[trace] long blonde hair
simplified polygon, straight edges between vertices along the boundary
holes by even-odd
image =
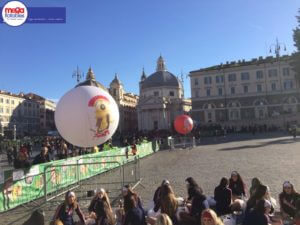
[[[157,218],[155,225],[173,225],[173,224],[170,218],[167,214],[161,213],[163,214],[160,214]]]
[[[163,185],[161,189],[161,212],[166,214],[171,217],[172,217],[175,215],[178,208],[178,203],[174,193],[170,185]]]
[[[216,214],[213,210],[209,209],[206,209],[202,211],[201,218],[201,223],[202,225],[204,224],[203,220],[203,216],[205,212],[207,214],[208,212],[211,216],[214,223],[214,225],[224,225],[222,221]]]

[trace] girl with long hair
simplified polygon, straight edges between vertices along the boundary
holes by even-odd
[[[178,223],[176,216],[176,214],[178,207],[178,202],[176,197],[170,185],[163,185],[161,190],[161,194],[160,203],[161,213],[164,213],[168,215],[171,219],[174,225]]]
[[[191,200],[191,206],[187,205],[189,209],[188,212],[181,212],[180,215],[180,222],[185,225],[197,225],[201,219],[201,215],[202,211],[208,208],[209,208],[208,202],[205,195],[203,195],[202,190],[199,186],[191,186],[187,185],[189,197],[190,202]]]
[[[143,205],[142,207],[142,202],[140,198],[136,192],[134,192],[130,186],[131,185],[125,185],[122,189],[122,194],[124,202],[124,209],[125,213],[128,211],[127,206],[125,203],[125,201],[126,199],[131,197],[132,196],[134,197],[137,204],[137,208],[138,206],[144,213]]]
[[[90,217],[96,220],[96,225],[115,225],[116,222],[114,217],[112,209],[110,203],[109,198],[105,190],[104,189],[100,189],[96,196],[93,198],[89,207],[88,210],[90,213]]]
[[[201,217],[201,225],[224,225],[222,221],[213,210],[209,209],[206,209],[202,212]]]
[[[125,211],[125,215],[124,222],[121,224],[126,225],[146,225],[146,222],[144,212],[139,208],[136,199],[137,198],[133,195],[132,195],[125,198],[124,203],[124,208],[126,205],[127,210]]]
[[[251,186],[249,191],[250,193],[250,197],[254,195],[256,190],[258,187],[258,186],[262,184],[260,180],[256,177],[254,178],[253,178],[251,182]]]
[[[154,206],[153,211],[156,212],[159,210],[160,206],[161,190],[163,185],[170,185],[169,181],[167,180],[163,180],[161,184],[156,190],[154,194],[153,200],[154,204]]]
[[[132,204],[131,199],[133,198],[137,208],[139,209],[138,212],[142,212],[144,219],[146,215],[146,214],[143,208],[142,203],[140,198],[132,189],[129,185],[125,185],[122,189],[123,202],[121,199],[120,202],[119,209],[116,210],[117,218],[118,222],[122,224],[124,224],[125,218],[131,208],[132,208]],[[134,210],[134,212],[137,212],[137,210]]]
[[[247,217],[252,209],[253,209],[260,200],[264,200],[266,198],[267,190],[267,186],[263,185],[259,185],[253,196],[251,196],[247,203],[246,212],[245,211],[246,217]]]
[[[191,198],[189,191],[190,190],[195,189],[195,188],[199,190],[202,194],[203,192],[203,190],[202,189],[192,177],[188,177],[185,181],[186,182],[186,186],[188,191],[188,200],[192,199]]]
[[[229,182],[227,178],[223,177],[220,182],[219,186],[216,187],[214,193],[214,198],[216,202],[216,211],[219,216],[231,213],[231,211],[232,195],[231,189],[228,188]]]
[[[246,197],[246,186],[241,176],[237,171],[234,171],[231,173],[231,177],[229,181],[229,188],[231,189],[232,193],[233,200]]]
[[[73,212],[75,211],[80,219],[81,223],[85,225],[85,218],[82,212],[79,207],[78,203],[77,202],[76,196],[74,192],[68,191],[65,195],[65,201],[57,207],[55,214],[53,218],[53,221],[57,222],[56,223],[60,222],[64,225],[74,225],[76,224],[73,219]]]
[[[172,221],[168,215],[163,213],[159,215],[156,220],[155,225],[173,225]]]
[[[295,190],[293,184],[288,181],[285,181],[283,184],[283,191],[279,194],[280,210],[284,218],[291,217],[293,218],[295,216],[296,210],[296,202],[300,197],[300,196]]]
[[[267,225],[271,224],[271,222],[268,217],[267,215],[269,211],[268,210],[268,205],[269,205],[268,201],[267,201],[263,199],[259,200],[251,212],[250,211],[248,217],[246,217],[243,223],[243,225]]]

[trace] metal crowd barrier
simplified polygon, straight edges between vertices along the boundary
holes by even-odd
[[[170,149],[173,150],[177,148],[181,148],[186,149],[186,148],[191,149],[195,147],[196,147],[196,141],[195,137],[185,137],[186,136],[182,137],[170,138],[168,140],[170,144]]]
[[[111,156],[89,157],[83,157],[77,160],[77,163],[65,165],[50,165],[45,168],[43,177],[44,177],[44,202],[53,201],[60,201],[64,198],[64,194],[68,191],[71,190],[75,191],[78,199],[84,207],[88,207],[92,196],[88,196],[88,192],[95,192],[101,188],[103,188],[108,192],[111,199],[117,199],[121,192],[123,186],[127,184],[134,186],[141,181],[140,166],[140,158],[137,156],[129,155],[127,159],[125,155],[115,155]],[[68,179],[61,180],[54,171],[66,171]],[[119,161],[109,161],[109,158],[119,159]],[[83,160],[91,160],[94,162],[80,162]],[[106,157],[108,160],[104,160]]]
[[[64,193],[69,190],[74,190],[84,193],[89,189],[96,189],[103,188],[109,191],[111,197],[113,192],[120,194],[121,185],[129,184],[133,187],[140,183],[141,179],[140,168],[140,159],[152,154],[160,148],[157,142],[145,142],[137,145],[138,153],[136,156],[129,153],[126,148],[118,148],[107,151],[64,159],[41,164],[18,170],[12,170],[0,171],[0,215],[12,209],[16,212],[25,208],[31,209],[34,207],[38,207],[50,201],[56,201],[56,197],[60,200],[64,197]]]

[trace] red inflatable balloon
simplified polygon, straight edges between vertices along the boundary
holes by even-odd
[[[193,128],[193,121],[190,116],[186,115],[179,115],[181,116],[177,116],[174,122],[174,126],[176,131],[181,134],[185,134],[184,135],[190,132]]]

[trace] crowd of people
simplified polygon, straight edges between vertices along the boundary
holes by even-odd
[[[25,168],[29,168],[33,165],[49,162],[55,160],[65,159],[71,157],[93,153],[96,153],[100,151],[104,151],[109,150],[113,148],[112,139],[103,144],[92,148],[82,148],[74,146],[66,141],[59,137],[46,137],[39,142],[32,142],[30,141],[20,144],[20,146],[16,145],[10,145],[6,147],[7,160],[9,165],[13,165],[15,169]],[[137,139],[133,138],[124,138],[119,145],[128,147],[129,145],[133,150],[133,154],[136,153],[136,144],[137,144],[146,139],[144,138]],[[34,156],[33,153],[33,149],[40,149],[40,153]]]
[[[101,145],[90,148],[82,148],[74,146],[64,140],[60,137],[42,137],[24,142],[20,145],[9,145],[5,147],[0,146],[1,152],[6,150],[7,158],[9,165],[14,165],[15,169],[22,168],[28,168],[33,164],[37,164],[54,160],[77,156],[111,149],[114,145],[123,147],[128,146],[134,146],[145,140],[152,141],[157,141],[161,144],[167,138],[171,136],[177,138],[181,136],[173,129],[168,130],[139,131],[129,132],[124,132],[122,133],[116,132],[112,139]],[[254,136],[256,132],[266,132],[279,130],[276,126],[269,127],[266,125],[255,125],[243,126],[238,129],[234,126],[228,127],[214,124],[204,126],[196,125],[192,131],[188,136],[195,137],[196,139],[200,139],[200,137],[213,136],[225,136],[230,133],[252,133]],[[37,149],[37,145],[41,152],[36,158],[32,158],[33,149]]]
[[[172,185],[168,180],[164,180],[156,190],[153,195],[153,203],[151,208],[146,210],[139,195],[127,184],[121,190],[122,198],[115,209],[112,208],[108,194],[103,188],[99,189],[91,201],[87,213],[83,213],[77,200],[74,192],[68,191],[65,196],[65,201],[58,206],[51,222],[54,225],[73,225],[77,224],[90,225],[199,225],[225,225],[230,224],[253,225],[276,225],[291,224],[300,225],[300,194],[296,192],[292,183],[288,181],[284,181],[282,191],[279,196],[280,212],[275,212],[276,204],[276,200],[272,197],[268,186],[260,182],[259,178],[253,178],[248,195],[246,186],[239,172],[233,171],[229,179],[224,177],[220,180],[220,184],[215,188],[213,197],[206,196],[203,190],[197,182],[191,177],[186,178],[186,198],[179,197],[174,193]],[[73,217],[74,212],[78,215],[80,221],[76,224]]]

